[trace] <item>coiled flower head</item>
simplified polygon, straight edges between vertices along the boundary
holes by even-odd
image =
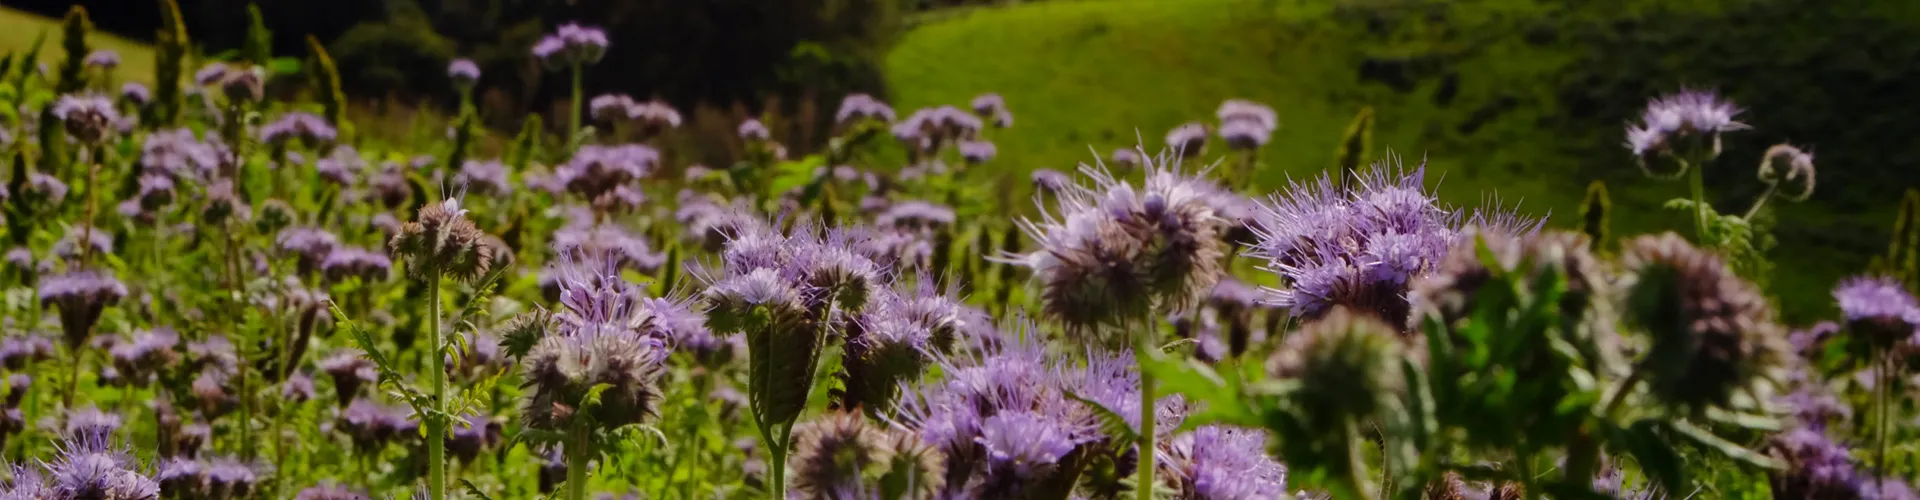
[[[480,78],[482,73],[478,65],[470,59],[461,58],[450,61],[447,72],[456,89],[464,92],[472,89]]]
[[[1735,275],[1718,256],[1699,250],[1674,233],[1638,237],[1628,244],[1625,261],[1631,275],[1626,287],[1626,318],[1651,336],[1651,345],[1646,357],[1647,382],[1657,400],[1674,407],[1693,411],[1729,403],[1735,392],[1770,374],[1783,360],[1784,343],[1770,306],[1757,287]]]
[[[1101,166],[1084,166],[1081,171],[1094,179],[1092,186],[1071,185],[1056,196],[1057,212],[1022,221],[1022,227],[1042,247],[1028,254],[1002,256],[1003,261],[1031,268],[1040,284],[1044,310],[1074,330],[1085,331],[1150,315],[1157,306],[1179,311],[1201,299],[1219,277],[1226,244],[1219,235],[1225,224],[1208,201],[1215,188],[1208,181],[1182,174],[1176,157],[1163,155],[1148,167],[1142,188],[1117,179]]]
[[[485,242],[486,236],[465,214],[457,199],[450,198],[440,203],[429,203],[421,208],[415,221],[403,224],[402,229],[390,242],[395,255],[407,261],[409,271],[419,277],[432,276],[425,273],[432,269],[458,281],[473,281],[487,274],[499,249]]]

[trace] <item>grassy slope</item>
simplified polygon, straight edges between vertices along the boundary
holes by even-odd
[[[1263,152],[1262,192],[1280,188],[1287,179],[1314,175],[1334,164],[1334,150],[1353,114],[1364,105],[1376,108],[1373,158],[1391,150],[1413,162],[1424,156],[1430,160],[1429,184],[1438,183],[1443,198],[1460,205],[1478,205],[1484,193],[1493,193],[1533,214],[1552,213],[1555,227],[1575,227],[1587,179],[1563,174],[1564,165],[1597,160],[1556,153],[1555,137],[1541,133],[1538,117],[1554,112],[1555,73],[1575,58],[1572,48],[1528,45],[1513,33],[1452,64],[1461,76],[1456,96],[1443,104],[1430,80],[1405,93],[1358,80],[1359,62],[1368,55],[1419,54],[1436,49],[1414,36],[1403,42],[1367,40],[1365,52],[1357,47],[1358,28],[1335,25],[1328,2],[1237,0],[1107,0],[1041,2],[1010,8],[974,10],[920,26],[907,34],[885,61],[894,105],[903,112],[926,105],[961,104],[978,92],[1001,92],[1016,115],[1015,132],[993,136],[1001,154],[993,166],[1017,174],[1033,168],[1065,169],[1092,158],[1088,146],[1102,153],[1133,144],[1137,131],[1150,149],[1161,147],[1164,132],[1180,122],[1210,118],[1221,100],[1239,97],[1269,103],[1280,113],[1282,128]],[[1615,203],[1614,234],[1665,229],[1691,231],[1689,220],[1658,209],[1659,201],[1685,194],[1684,184],[1633,177],[1609,185]],[[1807,314],[1823,310],[1825,287],[1846,270],[1830,260],[1812,259],[1774,277],[1775,288]],[[1476,112],[1518,93],[1526,104],[1503,112],[1467,134],[1459,127]],[[1482,1],[1486,16],[1528,16],[1535,7],[1531,0]],[[1620,169],[1635,169],[1624,150],[1618,160]]]
[[[59,64],[65,55],[60,45],[61,24],[59,20],[0,6],[0,53],[20,53],[28,50],[36,38],[43,34],[47,37],[39,54],[39,61],[48,65],[50,70],[57,70]],[[88,41],[92,48],[114,50],[121,56],[122,62],[116,74],[124,81],[152,82],[154,72],[154,56],[150,45],[96,31],[89,34]]]

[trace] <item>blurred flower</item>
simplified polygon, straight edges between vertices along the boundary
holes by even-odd
[[[55,461],[44,464],[50,478],[51,498],[117,500],[150,500],[158,498],[160,485],[136,470],[137,463],[124,451],[112,449],[109,436],[103,433],[85,433],[67,436],[59,446],[59,452]]]
[[[992,142],[981,140],[962,140],[956,144],[956,148],[967,162],[971,164],[982,164],[992,159],[998,151]]]
[[[955,213],[950,207],[917,200],[907,200],[891,205],[875,219],[875,225],[884,228],[907,230],[934,230],[951,226],[955,221]]]
[[[1002,96],[996,93],[986,93],[975,97],[970,101],[970,105],[975,114],[984,117],[989,117],[1006,109],[1006,104]]]
[[[102,229],[83,226],[71,226],[65,234],[53,247],[53,253],[67,260],[77,260],[84,251],[89,251],[96,256],[112,253],[113,244],[112,233]]]
[[[628,108],[628,118],[638,122],[640,126],[637,132],[643,140],[657,136],[670,129],[678,128],[681,124],[682,119],[680,114],[667,103],[656,101],[636,104]]]
[[[317,148],[334,142],[338,136],[338,131],[323,118],[314,114],[296,111],[283,114],[275,121],[261,127],[259,133],[262,140],[277,147],[285,147],[289,141],[298,140],[308,147]]]
[[[215,62],[205,65],[194,73],[194,82],[201,87],[210,87],[217,84],[225,76],[227,68],[223,63]]]
[[[543,60],[549,67],[561,68],[573,65],[597,63],[604,54],[609,44],[607,34],[599,28],[585,27],[575,23],[567,23],[559,27],[554,33],[547,36],[534,45],[532,52],[534,56]]]
[[[115,368],[137,386],[143,386],[159,376],[163,370],[170,367],[181,359],[175,348],[179,341],[179,337],[171,328],[157,327],[152,329],[136,331],[128,340],[117,344],[110,349],[109,354]]]
[[[447,70],[449,78],[453,81],[455,88],[464,91],[472,88],[480,78],[482,73],[478,65],[470,59],[460,58],[450,62]]]
[[[613,258],[620,267],[633,269],[644,274],[653,274],[665,263],[666,255],[652,250],[645,237],[631,233],[623,227],[610,223],[583,225],[574,223],[553,233],[551,245],[556,255],[607,255]]]
[[[337,236],[323,228],[308,226],[296,226],[283,229],[275,236],[275,246],[280,250],[297,258],[302,275],[309,272],[329,257],[339,243]]]
[[[1783,339],[1767,300],[1757,287],[1734,274],[1717,255],[1693,247],[1681,237],[1672,233],[1642,236],[1628,242],[1624,260],[1631,273],[1626,289],[1626,320],[1646,331],[1653,340],[1643,362],[1647,382],[1657,400],[1675,407],[1697,411],[1729,403],[1734,394],[1757,379],[1768,378],[1784,359]]]
[[[1815,171],[1812,152],[1802,150],[1788,144],[1778,144],[1769,148],[1764,154],[1758,173],[1759,179],[1770,186],[1777,187],[1783,182],[1787,183],[1785,191],[1776,191],[1775,195],[1791,201],[1805,201],[1813,192],[1815,185]],[[1783,170],[1774,164],[1785,161],[1786,166]]]
[[[239,103],[254,102],[264,97],[264,83],[267,76],[264,68],[257,66],[245,66],[243,67],[231,67],[226,69],[219,82],[223,92],[229,100]]]
[[[453,183],[458,186],[463,186],[468,189],[470,193],[504,196],[511,194],[512,186],[509,180],[509,174],[504,163],[498,160],[467,160],[453,178]]]
[[[152,95],[150,89],[146,86],[138,82],[128,82],[122,85],[120,93],[121,98],[135,106],[135,107],[144,106],[151,101]]]
[[[320,176],[324,180],[343,187],[353,185],[357,179],[358,173],[366,169],[366,162],[352,146],[344,145],[338,145],[326,156],[319,159],[315,162],[315,167]]]
[[[128,294],[127,287],[109,273],[86,270],[74,270],[63,274],[46,277],[39,283],[39,294],[43,305],[51,305],[59,311],[65,342],[70,349],[77,349],[84,345],[93,331],[94,326],[107,306],[114,305]]]
[[[55,117],[62,121],[67,132],[82,144],[91,145],[98,145],[114,130],[113,125],[121,119],[110,98],[95,94],[68,94],[60,96],[53,106],[52,112]]]
[[[883,122],[893,122],[896,118],[894,110],[885,103],[867,94],[859,93],[846,95],[836,113],[836,123],[844,126],[854,121],[868,119],[877,120]]]
[[[464,463],[469,463],[476,459],[481,451],[492,448],[500,443],[503,430],[502,424],[482,415],[469,414],[453,425],[445,439],[447,452]]]
[[[106,70],[111,70],[117,67],[121,62],[121,58],[119,54],[113,50],[103,49],[96,49],[86,55],[82,62],[86,66]]]
[[[645,178],[658,166],[660,159],[658,151],[648,146],[637,144],[628,144],[616,146],[587,145],[580,148],[566,163],[554,169],[554,182],[579,195],[602,210],[609,208],[618,203],[616,189],[637,180]]]
[[[325,483],[301,490],[294,498],[298,500],[367,500],[371,497],[340,485]]]
[[[1207,127],[1201,122],[1189,122],[1175,127],[1168,132],[1165,138],[1166,147],[1170,149],[1177,155],[1184,158],[1191,158],[1199,156],[1203,153],[1208,133]]]
[[[356,350],[339,350],[319,362],[318,368],[329,375],[333,382],[338,406],[345,407],[353,401],[358,389],[365,384],[376,382],[378,378],[377,368],[372,361],[366,359]]]
[[[1174,437],[1164,443],[1165,453],[1157,456],[1161,459],[1160,467],[1168,484],[1177,492],[1175,497],[1200,500],[1229,500],[1275,498],[1287,496],[1285,485],[1286,469],[1267,455],[1265,432],[1217,425],[1208,425]]]
[[[623,94],[601,94],[590,99],[588,103],[588,114],[595,121],[603,123],[613,123],[632,118],[632,111],[637,104],[630,96]]]
[[[1046,193],[1057,194],[1065,189],[1074,182],[1069,175],[1056,170],[1046,169],[1035,169],[1031,174],[1031,179],[1035,187],[1041,191]]]
[[[757,119],[750,118],[740,123],[737,129],[737,135],[742,139],[749,142],[761,142],[769,140],[771,136],[769,129]]]
[[[310,375],[302,371],[294,371],[282,384],[281,396],[297,405],[311,400],[317,395],[313,380]]]
[[[109,436],[116,432],[122,425],[122,420],[119,415],[102,411],[92,406],[88,406],[78,410],[68,412],[65,416],[66,421],[62,431],[64,436],[104,435]]]

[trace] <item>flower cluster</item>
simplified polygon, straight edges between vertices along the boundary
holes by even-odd
[[[835,121],[842,126],[846,126],[852,123],[862,120],[874,120],[891,123],[896,119],[896,114],[891,106],[870,95],[862,93],[853,93],[844,97],[835,115]]]
[[[606,32],[598,28],[582,26],[576,23],[568,23],[561,26],[553,33],[545,37],[535,44],[532,50],[534,56],[544,61],[548,66],[557,68],[596,63],[603,57],[609,44]]]
[[[576,253],[559,262],[562,309],[548,322],[528,326],[546,332],[521,360],[529,395],[522,407],[522,417],[528,426],[541,429],[562,429],[581,412],[594,424],[611,428],[641,422],[655,414],[660,391],[656,384],[668,354],[667,339],[655,337],[640,327],[645,326],[638,287],[622,279],[616,262],[608,256]],[[588,391],[598,392],[597,405],[585,406]]]
[[[1252,101],[1237,99],[1231,99],[1222,103],[1216,113],[1220,123],[1217,133],[1230,149],[1245,150],[1256,149],[1266,144],[1272,134],[1279,126],[1277,115],[1271,107]],[[1169,145],[1173,143],[1170,136]]]
[[[333,143],[338,137],[338,131],[322,117],[307,112],[290,112],[283,115],[276,120],[260,128],[259,133],[261,140],[276,147],[285,147],[291,142],[296,140],[307,147],[316,148]]]
[[[1749,126],[1733,119],[1743,111],[1712,91],[1682,89],[1679,93],[1653,99],[1643,111],[1640,124],[1630,124],[1627,130],[1626,147],[1645,165],[1655,157],[1674,154],[1677,147],[1682,155],[1704,155],[1704,159],[1709,159],[1719,154],[1721,133],[1743,130]]]
[[[637,144],[628,144],[617,146],[590,145],[581,147],[568,162],[555,168],[553,182],[570,192],[577,194],[589,201],[597,210],[608,211],[618,208],[637,207],[644,199],[635,182],[649,176],[656,168],[660,159],[658,151],[648,146]]]
[[[1145,182],[1140,188],[1116,178],[1102,167],[1082,167],[1094,184],[1069,186],[1055,196],[1057,210],[1022,222],[1022,227],[1042,247],[1028,254],[1003,256],[1004,261],[1031,268],[1040,283],[1044,311],[1072,329],[1083,331],[1151,318],[1157,309],[1180,310],[1198,301],[1222,275],[1221,260],[1227,248],[1219,233],[1225,228],[1211,201],[1219,190],[1208,181],[1182,173],[1177,157],[1163,155],[1145,170]]]

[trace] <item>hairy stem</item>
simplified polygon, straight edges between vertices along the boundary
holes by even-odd
[[[426,421],[428,428],[427,442],[429,449],[429,487],[431,500],[443,500],[446,496],[445,451],[446,421],[446,400],[445,364],[442,358],[441,303],[440,270],[436,264],[430,264],[427,272],[429,309],[428,320],[429,339],[428,344],[427,369],[431,375],[432,395],[430,402],[433,413]]]
[[[568,500],[582,500],[586,498],[587,469],[592,450],[588,441],[590,431],[583,425],[575,423],[570,431],[571,436],[566,444],[567,464],[567,474],[566,483]]]
[[[1695,225],[1698,242],[1704,245],[1708,236],[1706,230],[1706,212],[1708,208],[1704,199],[1703,162],[1698,162],[1689,166],[1688,171],[1690,189],[1694,205]]]
[[[1156,415],[1155,379],[1151,373],[1145,369],[1147,358],[1152,355],[1152,341],[1150,335],[1139,335],[1140,341],[1136,348],[1137,364],[1139,368],[1141,387],[1140,416],[1139,462],[1136,468],[1136,499],[1141,500],[1153,500],[1156,439],[1155,421]]]
[[[76,242],[79,247],[81,268],[86,268],[90,262],[92,251],[91,239],[96,212],[97,198],[95,187],[99,164],[89,161],[85,187],[87,194],[83,232],[80,240]]]
[[[1885,477],[1889,471],[1886,460],[1886,455],[1890,430],[1889,419],[1891,409],[1892,355],[1881,354],[1876,357],[1876,375],[1875,394],[1878,411],[1878,420],[1875,427],[1876,442],[1875,459],[1877,489],[1884,489]]]
[[[1755,201],[1748,211],[1746,211],[1742,218],[1744,220],[1750,220],[1760,212],[1777,188],[1778,185],[1770,184],[1766,189]]]

